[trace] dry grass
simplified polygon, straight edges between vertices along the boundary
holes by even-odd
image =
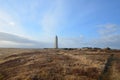
[[[13,49],[9,49],[5,50],[4,48],[4,52],[1,48],[0,52],[1,51],[5,53],[4,56],[2,53],[2,58],[0,58],[1,61],[0,66],[0,80],[98,80],[99,77],[104,69],[105,63],[106,63],[109,56],[112,52],[111,53],[106,55],[105,51],[101,51],[99,54],[99,51],[91,51],[73,50],[58,50],[50,49],[36,50],[28,49],[30,50],[20,49],[16,49],[18,50]],[[117,59],[114,63],[113,61],[113,66],[109,69],[112,70],[112,73],[106,75],[110,75],[110,78],[111,78],[115,80],[119,80],[119,76],[120,65],[118,60]],[[117,58],[115,57],[116,59],[120,58],[119,56],[117,56]],[[113,74],[116,74],[114,77]],[[111,80],[110,79],[106,79],[109,80]],[[118,55],[120,54],[116,54]]]

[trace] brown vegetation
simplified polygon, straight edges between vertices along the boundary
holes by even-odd
[[[120,61],[119,63],[120,55],[118,50],[115,54],[114,53],[114,51],[110,50],[111,51],[97,50],[86,50],[72,49],[68,50],[60,49],[40,49],[42,50],[35,49],[37,50],[29,49],[2,49],[1,48],[0,53],[4,52],[4,54],[1,54],[0,61],[0,80],[99,80],[102,75],[102,77],[103,80],[118,80],[120,79],[119,74],[120,76]],[[111,65],[108,70],[103,77],[103,73],[105,65],[111,54],[112,54],[114,54],[114,56],[113,59],[115,60],[111,61]]]

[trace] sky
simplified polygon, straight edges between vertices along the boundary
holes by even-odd
[[[120,49],[120,15],[119,17],[120,11],[120,1],[118,0],[0,0],[0,47],[4,48],[52,48],[54,47],[55,37],[57,34],[59,41],[59,47],[62,48],[72,48],[91,47],[98,47],[103,48],[108,47],[116,49]]]

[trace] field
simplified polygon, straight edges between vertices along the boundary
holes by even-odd
[[[118,50],[112,50],[94,49],[88,49],[84,50],[80,49],[0,49],[0,80],[120,80],[120,51]]]

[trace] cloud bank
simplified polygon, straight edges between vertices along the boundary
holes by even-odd
[[[21,36],[11,34],[2,32],[0,32],[0,47],[6,47],[7,48],[11,47],[18,48],[42,48],[51,47],[50,43],[39,42],[34,40],[29,39]]]

